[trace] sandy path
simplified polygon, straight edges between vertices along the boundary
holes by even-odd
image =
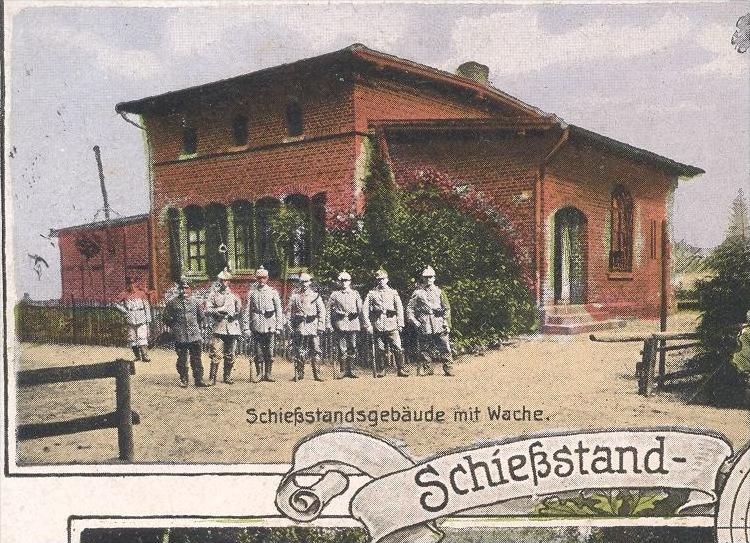
[[[640,343],[608,344],[590,342],[586,336],[567,337],[538,337],[519,340],[517,345],[460,361],[454,379],[441,376],[398,378],[391,374],[378,380],[361,370],[361,379],[332,380],[329,366],[324,369],[327,382],[291,382],[291,364],[278,359],[275,368],[276,383],[248,383],[248,361],[242,356],[235,367],[236,384],[203,389],[178,387],[173,351],[154,350],[151,364],[139,363],[133,381],[133,405],[143,421],[135,429],[135,462],[288,462],[295,442],[304,436],[333,424],[247,424],[246,409],[317,409],[424,409],[444,410],[446,422],[353,424],[403,442],[414,455],[421,456],[477,441],[553,429],[564,429],[636,426],[685,426],[710,429],[725,434],[737,447],[750,440],[750,417],[747,411],[689,405],[671,393],[663,393],[648,399],[637,395],[637,384],[632,375],[641,347]],[[111,380],[52,385],[18,391],[19,422],[60,419],[111,411],[114,405],[114,387]],[[115,429],[27,441],[18,445],[20,464],[111,462],[117,455]],[[23,344],[22,369],[112,360],[127,353],[117,348]],[[543,410],[542,421],[488,420],[487,408]],[[479,407],[480,416],[473,422],[455,422],[454,411]],[[651,321],[631,322],[624,331],[634,333],[658,327]],[[684,316],[677,323],[691,324]]]

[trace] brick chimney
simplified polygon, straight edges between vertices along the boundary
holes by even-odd
[[[489,70],[488,66],[479,63],[474,61],[469,61],[461,64],[456,70],[456,75],[484,84],[488,83]]]

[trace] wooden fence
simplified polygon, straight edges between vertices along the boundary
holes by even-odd
[[[636,363],[636,369],[635,374],[638,380],[638,393],[644,396],[652,396],[655,385],[658,390],[663,390],[671,381],[705,374],[705,368],[685,368],[667,373],[665,353],[672,351],[678,351],[696,347],[701,344],[696,341],[699,337],[697,333],[668,332],[664,331],[646,335],[630,336],[597,336],[592,333],[589,337],[592,341],[612,343],[629,342],[643,342],[643,347],[641,361]],[[668,345],[668,341],[687,341],[691,342]]]
[[[127,331],[124,317],[120,312],[112,308],[111,304],[70,300],[64,303],[24,301],[16,305],[16,334],[21,341],[45,343],[120,346],[127,346]],[[162,322],[163,306],[152,305],[152,320],[149,333],[150,340],[158,346],[172,348],[173,342],[169,330]],[[373,356],[372,336],[362,331],[358,336],[358,367],[373,368]],[[333,331],[327,331],[320,334],[323,363],[333,363],[337,356]],[[287,325],[275,339],[275,355],[291,359],[291,331]],[[415,349],[413,331],[408,327],[401,333],[407,358],[413,358]],[[252,339],[240,337],[235,352],[252,356],[256,348]],[[206,319],[202,328],[203,347],[206,352],[212,335],[212,319]]]
[[[21,441],[38,438],[77,433],[108,428],[118,428],[118,437],[119,459],[132,463],[134,453],[133,434],[133,425],[141,422],[138,414],[131,408],[130,377],[135,367],[128,361],[119,359],[111,362],[87,365],[59,367],[20,371],[17,375],[18,388],[55,383],[110,378],[115,377],[115,395],[116,411],[104,415],[90,416],[64,421],[19,425],[17,429],[17,439]]]

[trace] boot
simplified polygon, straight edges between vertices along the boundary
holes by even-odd
[[[189,383],[188,376],[185,372],[185,374],[180,374],[180,385],[178,385],[182,388],[186,388]]]
[[[151,360],[148,355],[148,351],[146,346],[140,346],[139,348],[142,361],[145,362],[150,362]]]
[[[408,377],[410,372],[405,368],[404,359],[404,355],[401,351],[401,353],[396,352],[394,356],[397,372],[397,376],[402,377]]]
[[[254,363],[255,363],[256,376],[259,381],[264,379],[263,378],[264,374],[263,363],[260,358],[256,358]]]
[[[263,375],[262,380],[268,382],[275,382],[275,381],[272,377],[272,371],[273,359],[269,360],[265,363],[265,370]]]
[[[134,346],[131,348],[135,358],[133,359],[136,361],[140,361],[141,359],[141,354],[140,349],[138,346]]]
[[[294,359],[294,370],[295,374],[293,379],[295,382],[304,379],[304,362]]]
[[[195,379],[195,386],[198,387],[208,387],[212,386],[210,383],[203,381],[202,377]]]
[[[233,363],[225,361],[224,363],[223,378],[223,382],[226,384],[230,385],[234,383],[234,382],[231,378],[231,372],[233,367]]]
[[[354,373],[353,368],[353,362],[352,358],[348,358],[347,357],[345,370],[344,377],[353,378],[357,378],[358,376]]]
[[[209,378],[209,382],[212,386],[216,384],[217,375],[218,371],[219,364],[212,361],[210,365]]]
[[[445,376],[450,377],[454,376],[452,359],[450,358],[447,358],[443,359],[443,369]]]
[[[316,356],[314,357],[311,362],[314,380],[319,382],[324,380],[320,374],[320,370],[319,365],[320,363]]]

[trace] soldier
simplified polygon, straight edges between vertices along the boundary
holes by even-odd
[[[397,291],[388,286],[388,274],[383,270],[377,270],[375,277],[378,285],[366,295],[363,306],[363,316],[366,330],[373,336],[376,352],[374,373],[376,377],[384,377],[387,355],[389,349],[395,359],[398,376],[406,378],[409,374],[405,367],[404,352],[401,343],[400,331],[404,328],[404,315],[402,302]]]
[[[141,360],[145,362],[150,362],[147,349],[148,341],[149,324],[152,320],[151,309],[148,299],[148,295],[142,290],[136,286],[132,278],[128,276],[125,280],[126,288],[118,296],[118,301],[114,307],[125,315],[128,329],[128,340],[136,361]]]
[[[750,311],[747,311],[746,318],[737,337],[737,348],[732,357],[731,361],[735,368],[745,380],[746,387],[750,392]]]
[[[201,325],[204,319],[204,313],[199,303],[192,295],[191,287],[187,280],[183,278],[178,282],[176,295],[167,302],[163,315],[163,321],[170,329],[174,338],[175,348],[177,355],[177,369],[180,379],[180,387],[188,387],[188,355],[196,388],[211,386],[203,381],[203,368],[201,358]]]
[[[232,276],[226,268],[217,275],[217,282],[206,303],[206,315],[213,317],[214,321],[212,337],[209,347],[209,356],[211,363],[209,377],[211,384],[215,384],[219,365],[219,344],[222,343],[224,364],[223,373],[223,383],[228,384],[234,384],[231,378],[236,340],[242,334],[240,325],[241,313],[241,300],[230,290],[229,282]]]
[[[292,347],[295,369],[294,381],[303,380],[304,374],[305,358],[313,354],[311,362],[314,380],[323,381],[319,366],[322,353],[320,347],[319,333],[325,330],[325,306],[320,295],[311,288],[311,276],[306,273],[302,273],[299,278],[300,284],[300,289],[291,295],[289,302],[290,323],[292,330]]]
[[[283,318],[281,301],[277,290],[267,284],[269,274],[267,270],[261,266],[256,272],[257,285],[248,291],[242,320],[243,334],[247,337],[252,337],[256,349],[254,353],[256,372],[260,381],[273,382],[272,373],[274,342],[274,334],[280,334],[283,326]]]
[[[338,371],[334,372],[335,378],[343,377],[356,378],[353,368],[353,363],[357,357],[357,337],[363,322],[363,303],[360,294],[351,288],[351,275],[343,270],[338,277],[341,289],[333,292],[329,298],[327,312],[329,319],[328,328],[334,330],[334,339],[337,351],[337,357]]]
[[[432,359],[436,357],[442,361],[444,374],[448,376],[453,376],[453,361],[449,342],[450,322],[450,308],[447,297],[443,291],[435,285],[435,270],[429,265],[422,273],[423,285],[415,290],[407,306],[407,318],[417,331],[417,348],[419,352],[419,358],[418,363],[422,365],[423,374],[433,374]]]

